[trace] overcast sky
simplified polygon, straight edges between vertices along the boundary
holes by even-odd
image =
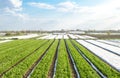
[[[71,29],[84,29],[89,30],[87,29],[104,30],[109,30],[114,29],[116,30],[120,29],[120,0],[0,0],[0,30],[46,30]]]

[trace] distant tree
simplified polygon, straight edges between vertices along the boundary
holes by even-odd
[[[12,34],[10,32],[6,32],[5,36],[10,36]]]

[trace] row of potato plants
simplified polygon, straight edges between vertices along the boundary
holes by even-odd
[[[55,41],[48,50],[45,55],[44,57],[43,55],[43,57],[37,66],[34,70],[30,77],[33,78],[48,78],[49,76],[49,72],[53,59],[56,52],[56,49],[58,44],[58,40],[55,40]]]
[[[7,51],[2,55],[0,57],[0,62],[1,60],[0,67],[0,73],[4,71],[14,64],[18,61],[24,57],[28,54],[35,50],[35,49],[43,43],[43,41],[37,41],[31,42],[30,40],[30,43],[28,43],[23,46],[13,49],[9,51]]]
[[[21,46],[21,45],[18,45],[18,47],[15,48],[14,47],[12,47],[10,49],[9,48],[7,50],[4,50],[4,49],[2,51],[0,51],[1,54],[1,56],[0,56],[0,61],[2,62],[0,63],[0,73],[5,70],[4,69],[6,69],[12,65],[11,60],[13,60],[13,58],[14,58],[19,55],[19,54],[22,53],[22,49],[23,49],[23,47],[27,46],[27,44],[31,44],[31,41],[28,41],[28,42],[24,43],[24,45]],[[30,42],[30,43],[27,43]],[[9,66],[10,63],[10,66]],[[6,43],[7,44],[7,43]],[[10,45],[10,44],[9,45]],[[11,44],[12,45],[12,44]],[[20,50],[20,51],[19,50]],[[18,51],[19,51],[19,52]],[[16,59],[15,60],[16,60]],[[7,66],[6,66],[7,65]]]
[[[75,44],[76,45],[77,45],[80,50],[93,62],[95,66],[97,66],[100,71],[109,78],[119,78],[120,76],[120,72],[119,72],[113,68],[108,64],[102,60],[90,51],[82,45],[78,43],[74,40],[72,40]]]
[[[54,40],[50,40],[50,41],[46,43],[46,44],[41,47],[31,55],[28,57],[23,61],[16,66],[11,70],[5,74],[4,73],[3,78],[22,78],[26,72],[27,70],[28,72],[29,68],[33,65],[31,64],[35,64],[34,63],[44,52],[47,48],[53,41]],[[39,43],[43,42],[43,40],[41,41],[39,41]],[[35,46],[35,45],[34,44],[34,46]],[[36,46],[36,48],[37,48],[37,47]]]
[[[71,40],[66,40],[69,48],[70,50],[70,52],[74,60],[78,70],[81,78],[85,78],[83,77],[90,78],[100,78],[100,77],[94,69],[92,69],[92,68],[89,64],[80,54],[74,47],[70,41]]]
[[[72,78],[73,74],[72,75],[72,70],[70,64],[70,63],[66,49],[64,40],[62,40],[61,39],[60,44],[58,52],[57,65],[56,67],[55,78]]]

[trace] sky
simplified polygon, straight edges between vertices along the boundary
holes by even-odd
[[[69,30],[73,29],[90,30],[120,30],[120,0],[0,0],[0,30],[58,30],[65,29]]]

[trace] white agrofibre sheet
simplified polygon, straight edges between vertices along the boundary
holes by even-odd
[[[117,39],[113,40],[109,40],[117,43],[120,43],[120,39]]]
[[[79,38],[82,39],[86,39],[86,37],[79,35],[75,35]]]
[[[68,35],[64,35],[64,39],[69,39]]]
[[[120,43],[113,42],[108,40],[96,40],[102,42],[113,45],[120,47]]]
[[[85,40],[87,41],[99,46],[100,46],[106,49],[113,51],[115,53],[120,54],[120,48],[118,47],[117,47],[107,44],[95,41],[96,40]]]
[[[57,35],[58,36],[54,39],[61,39],[65,36],[61,34]]]
[[[57,35],[51,35],[46,39],[53,39],[57,37]]]
[[[95,54],[101,58],[109,64],[115,68],[119,71],[120,71],[120,56],[118,56],[114,54],[103,49],[96,46],[84,41],[85,40],[77,40],[77,41],[88,49]]]
[[[76,36],[77,38],[84,39],[97,39],[97,38],[85,35],[73,35]]]
[[[52,35],[50,34],[48,35],[46,35],[42,37],[36,39],[50,39],[48,38]]]
[[[70,38],[66,35],[60,34],[56,35],[51,34],[44,36],[37,39],[63,39],[63,38],[67,39]]]
[[[85,35],[83,36],[87,39],[97,39],[97,38]]]
[[[78,39],[78,37],[72,34],[69,34],[69,36],[73,39]]]
[[[3,39],[11,39],[15,38],[22,39],[27,39],[39,36],[38,34],[28,34],[28,35],[16,36],[7,37],[3,37]]]

